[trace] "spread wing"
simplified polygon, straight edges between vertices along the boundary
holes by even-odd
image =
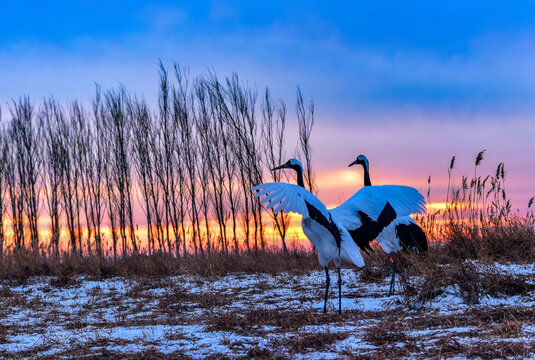
[[[383,185],[381,186],[367,186],[362,188],[350,198],[339,206],[331,210],[331,214],[339,221],[341,225],[350,230],[358,228],[363,225],[362,213],[366,214],[369,219],[375,221],[380,220],[381,215],[390,219],[402,216],[407,216],[414,213],[426,213],[425,201],[424,197],[415,189],[407,186],[393,185]],[[390,212],[392,208],[394,213]]]
[[[318,212],[328,220],[330,217],[329,211],[319,199],[303,187],[292,184],[277,182],[258,184],[250,189],[255,192],[255,197],[262,197],[261,202],[267,209],[271,209],[276,213],[281,211],[298,213],[306,217],[312,217]]]

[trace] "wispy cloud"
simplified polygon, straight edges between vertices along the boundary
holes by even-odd
[[[223,75],[236,71],[244,81],[261,89],[270,85],[274,97],[286,100],[291,117],[296,84],[300,84],[306,96],[315,99],[317,124],[313,137],[314,155],[319,172],[328,174],[345,167],[357,153],[365,153],[373,159],[377,180],[393,179],[424,187],[427,175],[441,177],[451,155],[465,156],[469,169],[472,154],[487,148],[489,167],[503,160],[515,178],[510,181],[525,194],[535,191],[524,179],[534,178],[533,149],[531,117],[535,110],[535,13],[532,3],[520,1],[506,5],[483,2],[431,4],[425,1],[384,4],[349,4],[343,9],[302,2],[272,2],[268,4],[216,2],[205,4],[185,1],[178,6],[164,2],[143,3],[134,1],[127,7],[109,4],[38,7],[29,9],[25,16],[20,7],[5,9],[9,14],[0,25],[0,80],[0,100],[6,117],[5,102],[25,93],[36,100],[53,93],[63,100],[74,98],[89,102],[96,81],[106,87],[122,84],[155,105],[157,94],[157,62],[160,57],[167,65],[175,61],[190,68],[193,75],[210,68]],[[289,126],[288,141],[294,141],[295,135]]]
[[[76,95],[71,85],[75,80],[86,86],[88,81],[130,83],[136,92],[144,93],[150,98],[155,91],[149,78],[154,76],[157,59],[177,61],[198,71],[212,67],[223,74],[234,71],[260,87],[269,85],[282,97],[292,97],[296,83],[315,97],[320,105],[317,111],[338,115],[407,109],[427,109],[484,112],[533,111],[535,102],[535,64],[531,60],[535,54],[535,31],[526,28],[518,33],[491,32],[479,35],[463,50],[446,52],[415,46],[355,43],[328,22],[319,20],[309,33],[305,32],[302,23],[290,23],[273,20],[260,25],[235,24],[238,15],[223,10],[229,6],[222,3],[213,5],[211,12],[220,13],[221,20],[233,18],[229,27],[208,27],[206,31],[197,28],[189,29],[198,20],[184,10],[176,7],[151,7],[144,9],[146,25],[137,32],[100,37],[80,35],[65,43],[25,40],[0,48],[0,74],[3,79],[10,79],[11,86],[2,88],[0,96],[4,98],[24,93],[63,92]]]

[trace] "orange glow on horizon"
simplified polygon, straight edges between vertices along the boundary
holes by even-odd
[[[300,215],[291,214],[289,224],[286,235],[287,244],[310,247],[310,242],[302,231]],[[282,246],[280,236],[269,212],[263,212],[264,226],[264,238],[267,247],[278,247]],[[51,237],[50,225],[51,223],[50,217],[46,216],[41,216],[38,221],[38,228],[41,246],[47,248]],[[138,224],[135,228],[136,241],[140,251],[148,251],[148,226]],[[102,246],[104,251],[112,252],[112,234],[111,227],[103,222],[101,229]],[[70,249],[70,234],[62,219],[62,226],[60,232],[60,249],[65,250]],[[209,229],[211,236],[211,241],[215,248],[221,248],[218,241],[219,231],[219,226],[216,220],[209,220]],[[8,218],[4,222],[4,228],[6,240],[5,247],[13,247],[13,232],[12,223]],[[82,239],[82,250],[87,254],[87,229],[82,222],[80,232]],[[246,248],[244,240],[244,229],[238,225],[238,234],[240,248]],[[432,203],[428,204],[428,211],[447,208],[445,203]],[[227,223],[227,237],[229,242],[229,246],[233,249],[231,223],[229,219]],[[206,233],[204,221],[200,222],[203,245],[206,245]],[[191,223],[185,223],[186,231],[186,236],[191,236]],[[250,246],[253,246],[254,236],[251,232],[250,238]],[[91,246],[95,248],[94,237],[91,241]],[[129,248],[131,248],[129,234],[127,234]],[[121,244],[117,243],[118,251],[120,251]],[[192,246],[188,246],[188,250],[193,250]],[[337,206],[337,204],[328,207],[331,208]],[[27,246],[29,240],[25,239]],[[174,243],[174,236],[173,235],[172,243]],[[251,231],[254,231],[251,224]],[[172,234],[172,228],[169,232]]]
[[[447,203],[445,202],[434,202],[426,204],[427,210],[429,212],[434,212],[440,210],[445,210],[447,207]]]

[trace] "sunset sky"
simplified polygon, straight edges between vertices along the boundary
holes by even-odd
[[[95,82],[107,87],[121,84],[156,106],[158,58],[170,66],[175,61],[191,69],[193,76],[213,68],[221,77],[237,71],[242,80],[262,91],[268,85],[274,97],[285,99],[293,119],[296,85],[300,86],[305,97],[315,100],[316,122],[312,137],[313,153],[320,198],[328,204],[340,202],[362,185],[362,170],[346,167],[360,152],[368,156],[372,169],[372,181],[376,184],[393,183],[411,185],[425,191],[428,175],[432,177],[432,202],[443,202],[449,162],[452,155],[457,156],[456,181],[464,174],[472,175],[475,155],[482,149],[487,149],[479,174],[488,174],[503,160],[508,175],[507,186],[515,208],[524,209],[535,190],[535,1],[433,1],[337,2],[271,1],[259,6],[256,2],[198,1],[131,1],[126,5],[108,1],[8,1],[3,1],[0,25],[0,102],[3,118],[8,118],[8,102],[26,94],[37,102],[51,94],[63,101],[77,99],[89,105]],[[295,130],[289,128],[287,142],[289,150],[296,146]]]

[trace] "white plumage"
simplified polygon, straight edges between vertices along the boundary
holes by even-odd
[[[377,221],[387,202],[391,205],[397,216],[407,216],[413,213],[425,213],[426,209],[425,205],[426,203],[422,195],[415,189],[411,187],[398,185],[384,185],[380,186],[371,186],[362,188],[350,198],[339,206],[331,210],[331,211],[346,229],[353,230],[362,226],[362,222],[361,217],[357,214],[360,212],[367,214],[371,219]]]
[[[412,213],[425,213],[425,202],[423,196],[414,189],[408,188],[413,190],[412,195],[409,191],[402,197],[393,197],[392,203],[396,211],[396,218],[385,227],[378,233],[371,232],[363,236],[354,236],[353,230],[358,233],[359,224],[347,223],[346,227],[359,247],[365,251],[372,248],[368,245],[374,238],[381,246],[384,252],[390,255],[392,263],[392,274],[389,295],[393,294],[397,261],[396,260],[395,253],[400,250],[405,249],[415,250],[425,254],[427,251],[427,238],[423,231],[409,215]],[[364,172],[364,189],[372,187],[369,170],[369,161],[364,155],[360,155],[349,166],[357,164],[362,165]],[[409,204],[419,199],[420,211],[408,212],[401,210],[400,204],[393,202],[401,200]],[[355,218],[353,222],[359,222]]]
[[[403,249],[400,240],[397,229],[398,229],[400,225],[404,225],[409,226],[409,225],[418,226],[414,220],[409,216],[403,216],[397,218],[389,225],[377,236],[376,241],[380,244],[383,251],[390,255],[396,254],[394,253]]]
[[[339,299],[339,312],[341,312],[341,283],[340,266],[341,260],[346,260],[360,267],[364,266],[364,261],[357,245],[354,234],[350,234],[348,230],[355,230],[361,233],[380,232],[396,218],[397,214],[406,215],[425,211],[425,201],[416,189],[404,186],[388,185],[363,188],[340,206],[329,211],[318,198],[304,188],[301,163],[296,159],[291,159],[287,163],[271,170],[290,168],[296,171],[298,185],[276,182],[257,185],[252,188],[256,197],[263,197],[260,202],[276,213],[281,211],[302,214],[302,230],[318,251],[318,260],[325,269],[327,286],[325,295],[324,310],[325,312],[330,280],[328,270],[328,263],[333,261],[338,271]]]
[[[276,213],[283,210],[285,213],[294,212],[303,215],[303,217],[309,217],[309,212],[305,202],[313,206],[326,217],[329,218],[329,212],[322,202],[315,196],[306,189],[297,185],[279,182],[273,182],[269,183],[265,183],[252,187],[250,190],[257,191],[254,196],[259,197],[266,195],[260,202],[265,205],[267,209],[272,209]]]
[[[259,197],[266,196],[260,201],[268,210],[271,209],[276,213],[280,211],[287,212],[293,212],[302,215],[302,223],[303,231],[307,237],[317,249],[319,262],[324,268],[332,260],[338,268],[340,265],[340,261],[345,260],[351,262],[355,265],[360,267],[364,267],[364,261],[358,248],[345,228],[339,225],[337,221],[333,218],[331,213],[319,199],[303,187],[291,184],[278,182],[259,184],[251,189],[256,192],[255,196]],[[339,232],[340,245],[337,245],[337,239],[323,223],[323,219],[331,221],[334,226],[335,230]],[[323,217],[318,219],[318,214],[314,213],[311,217],[310,211],[318,212]]]

